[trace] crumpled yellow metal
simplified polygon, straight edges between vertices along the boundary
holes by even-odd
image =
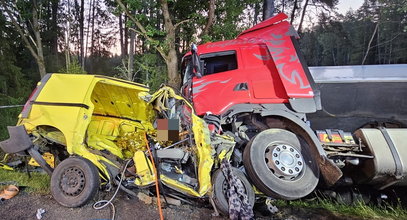
[[[87,108],[81,107],[56,106],[33,104],[29,117],[25,118],[20,117],[18,124],[23,124],[28,132],[32,134],[37,132],[39,125],[53,127],[52,133],[40,134],[49,136],[64,144],[69,154],[83,157],[91,161],[99,170],[103,179],[108,181],[113,178],[109,169],[119,169],[120,165],[118,161],[104,155],[104,150],[121,159],[134,158],[137,167],[137,161],[144,159],[146,163],[139,163],[140,167],[137,172],[144,172],[144,179],[135,181],[136,185],[145,186],[152,183],[154,175],[148,175],[146,168],[151,163],[144,153],[148,145],[143,138],[146,133],[154,139],[156,131],[152,124],[156,117],[156,111],[160,112],[168,110],[169,99],[175,98],[191,109],[191,126],[194,137],[194,146],[190,146],[191,151],[196,155],[198,172],[197,176],[199,187],[195,189],[180,182],[163,175],[159,175],[164,184],[196,197],[201,197],[211,191],[211,173],[215,160],[216,151],[211,143],[211,136],[205,121],[196,115],[192,105],[170,87],[163,87],[152,95],[148,94],[148,87],[111,78],[88,75],[58,74],[52,74],[37,98],[37,102],[66,103],[77,103],[84,104]],[[217,156],[223,158],[229,158],[231,153],[229,147],[225,147]]]
[[[15,170],[13,168],[5,164],[0,162],[0,169],[2,169],[11,171]]]
[[[168,110],[166,104],[169,98],[174,98],[181,101],[185,104],[191,109],[192,125],[192,129],[194,136],[195,146],[193,146],[194,153],[197,155],[198,163],[198,179],[199,187],[197,191],[190,187],[178,181],[169,178],[164,175],[160,175],[161,180],[167,185],[171,187],[176,188],[181,191],[187,192],[188,194],[193,196],[200,197],[204,196],[211,188],[211,175],[210,175],[214,161],[215,152],[211,144],[210,133],[207,125],[205,121],[196,115],[192,106],[186,99],[181,96],[176,94],[174,90],[170,87],[163,87],[153,94],[150,103],[154,103],[154,108],[158,111],[163,111]]]
[[[45,152],[42,156],[48,165],[52,168],[54,168],[55,160],[54,155],[48,152]],[[28,163],[28,164],[32,166],[36,166],[39,167],[40,165],[33,159],[35,158],[31,158]]]

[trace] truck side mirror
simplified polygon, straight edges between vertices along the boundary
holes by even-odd
[[[201,78],[202,76],[202,66],[203,66],[201,62],[200,61],[199,54],[198,56],[197,50],[198,50],[196,45],[194,44],[192,44],[191,48],[192,58],[192,67],[193,65],[192,71],[197,78]]]

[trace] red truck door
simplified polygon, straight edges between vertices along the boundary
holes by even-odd
[[[240,49],[230,50],[203,54],[199,55],[202,63],[203,61],[202,78],[193,77],[192,82],[192,97],[194,104],[194,108],[198,115],[202,115],[209,111],[214,114],[219,114],[228,107],[241,101],[249,99],[249,94],[247,82],[245,75],[240,73],[239,65],[241,65]]]

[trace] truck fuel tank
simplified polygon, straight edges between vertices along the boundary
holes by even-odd
[[[366,160],[360,165],[360,172],[355,172],[358,174],[353,177],[359,183],[373,185],[380,190],[392,185],[407,186],[407,141],[405,141],[407,137],[407,128],[386,128],[380,127],[378,128],[363,128],[356,131],[355,136],[360,139],[365,147],[364,148],[365,154],[374,156],[374,158]]]

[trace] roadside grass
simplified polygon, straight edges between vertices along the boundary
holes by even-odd
[[[368,205],[361,201],[350,204],[352,205],[342,203],[325,198],[318,197],[317,199],[309,201],[304,200],[290,201],[277,200],[274,204],[278,207],[292,207],[303,208],[307,210],[319,210],[324,209],[339,216],[352,218],[356,217],[366,219],[407,219],[407,209],[402,207],[401,205],[391,205],[387,204],[379,206],[373,205]],[[25,187],[23,191],[36,194],[49,194],[50,182],[50,177],[44,173],[31,172],[31,178],[29,178],[26,172],[16,171],[0,170],[0,189],[6,184],[14,184],[20,187]]]
[[[26,172],[4,170],[0,169],[0,188],[5,185],[13,184],[19,186],[21,191],[21,188],[26,192],[38,194],[47,194],[49,193],[50,183],[50,177],[46,174],[41,173],[31,172],[31,178],[29,178]]]
[[[324,209],[340,216],[359,217],[365,219],[407,219],[407,209],[402,207],[400,204],[395,205],[385,204],[380,206],[367,204],[361,201],[356,202],[352,204],[345,204],[327,199],[323,198],[319,198],[311,201],[305,201],[301,200],[288,202],[280,200],[276,201],[276,205],[282,207],[287,207],[291,206],[303,208],[308,209]]]

